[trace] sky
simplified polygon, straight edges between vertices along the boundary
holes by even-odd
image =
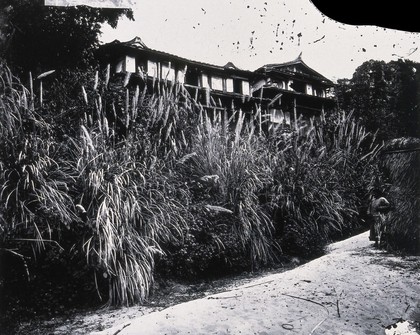
[[[373,59],[388,62],[392,60],[407,59],[420,63],[420,33],[411,32],[372,26],[360,26],[344,24],[333,20],[323,14],[308,0],[137,0],[134,10],[134,21],[122,19],[115,30],[105,25],[102,30],[101,42],[106,43],[114,40],[127,41],[137,36],[150,48],[193,60],[218,65],[224,65],[231,60],[239,68],[253,71],[265,64],[282,63],[296,59],[301,52],[304,63],[329,79],[335,81],[342,78],[351,78],[356,68],[366,61]]]

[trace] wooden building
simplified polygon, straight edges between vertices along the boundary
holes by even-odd
[[[335,84],[331,81],[314,70],[304,63],[300,54],[295,60],[289,62],[277,64],[268,64],[261,67],[254,72],[256,75],[252,85],[253,95],[263,97],[265,101],[269,100],[265,107],[270,117],[271,122],[275,124],[290,124],[293,119],[301,118],[306,121],[312,117],[319,117],[323,112],[327,112],[334,107],[334,101],[331,90]]]
[[[319,116],[323,111],[327,111],[334,107],[334,101],[329,93],[334,84],[329,80],[305,64],[302,59],[301,54],[296,60],[286,63],[265,65],[254,71],[249,71],[240,69],[230,62],[223,66],[214,65],[195,61],[148,48],[138,36],[127,42],[114,41],[100,47],[97,54],[102,64],[110,66],[113,75],[125,76],[129,74],[131,84],[147,86],[149,90],[153,91],[158,83],[182,85],[186,90],[191,98],[208,110],[224,110],[229,111],[241,109],[245,112],[250,113],[260,107],[269,122],[272,126],[293,126],[293,121],[300,117],[306,119]]]

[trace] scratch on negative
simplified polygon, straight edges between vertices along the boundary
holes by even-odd
[[[316,43],[320,41],[325,38],[325,35],[322,36],[322,37],[318,39],[311,43]]]

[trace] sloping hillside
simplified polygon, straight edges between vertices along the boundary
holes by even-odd
[[[400,319],[409,320],[414,324],[420,322],[420,257],[408,257],[396,256],[374,248],[372,242],[369,242],[367,232],[329,246],[329,254],[288,271],[267,275],[248,281],[233,282],[224,288],[224,292],[210,295],[166,308],[155,306],[151,308],[136,308],[97,312],[78,320],[78,324],[63,324],[52,333],[60,334],[71,329],[72,333],[85,334],[93,329],[111,327],[102,331],[90,333],[95,335],[162,334],[368,334],[385,334],[385,327],[395,323]],[[398,328],[392,328],[387,334],[417,334],[414,332],[398,332]],[[180,292],[173,292],[174,297]]]

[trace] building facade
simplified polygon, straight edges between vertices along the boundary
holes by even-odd
[[[320,116],[323,111],[327,112],[335,106],[330,90],[335,84],[305,64],[300,56],[292,62],[265,65],[254,71],[241,70],[229,61],[224,67],[190,60],[170,54],[148,48],[139,37],[127,42],[114,41],[100,47],[98,51],[98,57],[104,66],[109,66],[112,75],[131,75],[128,83],[145,86],[153,91],[157,83],[164,83],[172,85],[182,85],[190,98],[202,105],[203,109],[232,111],[240,109],[246,113],[250,113],[257,108],[261,110],[271,127],[283,126],[288,127],[292,126],[298,118],[308,119]]]

